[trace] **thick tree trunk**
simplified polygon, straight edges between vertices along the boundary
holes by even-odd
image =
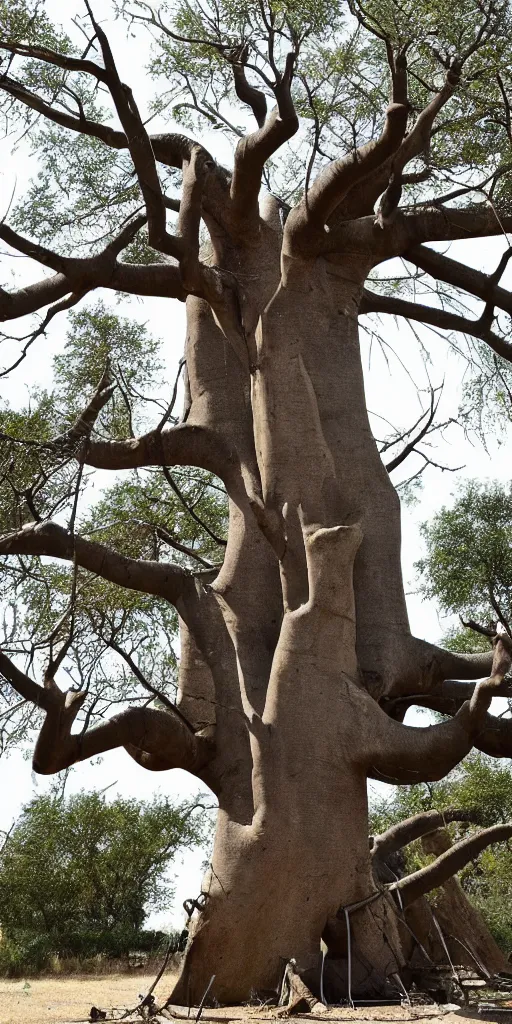
[[[315,777],[312,781],[312,742],[298,750],[289,749],[285,766],[276,765],[275,798],[266,816],[249,827],[236,824],[220,810],[211,869],[202,886],[209,893],[206,907],[194,925],[184,970],[171,999],[179,1003],[198,1003],[211,977],[215,973],[211,994],[221,1002],[241,1002],[255,993],[276,992],[286,962],[294,957],[300,971],[308,971],[308,984],[318,994],[321,935],[328,941],[332,962],[325,981],[331,999],[347,996],[347,943],[345,918],[336,918],[340,907],[362,900],[375,892],[370,865],[367,831],[365,775],[347,760],[335,774],[327,759],[323,766],[314,760]],[[352,995],[384,992],[386,978],[400,968],[399,944],[392,912],[379,900],[368,912],[360,911],[351,916],[352,968]]]
[[[242,365],[201,301],[190,299],[188,358],[192,403],[190,421],[214,427],[238,451],[249,494],[266,509],[262,533],[252,507],[232,498],[225,567],[209,592],[226,626],[196,654],[208,664],[215,684],[218,754],[202,775],[218,794],[220,807],[211,869],[203,885],[207,904],[193,923],[182,974],[170,1001],[198,1003],[214,973],[210,996],[226,1003],[247,1000],[253,992],[276,992],[286,961],[293,957],[317,994],[321,936],[328,942],[325,983],[329,999],[384,994],[404,964],[393,901],[379,895],[372,876],[368,838],[366,778],[375,765],[387,776],[405,771],[404,781],[414,781],[429,730],[408,730],[387,718],[367,689],[381,693],[410,663],[407,648],[410,638],[400,568],[400,516],[398,499],[382,463],[367,419],[356,316],[369,256],[336,267],[323,261],[285,260],[281,283],[276,272],[254,296],[257,258],[252,250],[244,276],[248,290],[248,350],[254,360],[251,401]],[[182,702],[190,714],[194,707],[194,674],[188,654],[181,675]],[[424,769],[431,778],[439,777],[438,751],[425,748]],[[465,733],[456,736],[449,757],[459,759],[469,748]],[[345,907],[370,900],[349,915],[350,957]],[[442,748],[451,749],[443,732]],[[358,528],[340,525],[358,520]]]

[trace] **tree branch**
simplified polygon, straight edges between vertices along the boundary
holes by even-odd
[[[421,303],[413,302],[391,296],[377,294],[365,288],[360,308],[360,313],[367,313],[378,312],[410,319],[448,331],[454,331],[475,337],[483,341],[497,354],[512,363],[512,343],[508,342],[491,330],[489,322],[494,318],[488,314],[487,308],[479,319],[474,321],[460,315],[439,308],[431,307]],[[397,468],[391,464],[392,468]]]
[[[264,93],[257,89],[248,82],[245,71],[249,55],[249,44],[245,43],[225,55],[232,67],[236,94],[241,101],[250,107],[259,128],[263,128],[267,115],[267,101]]]
[[[229,495],[234,501],[246,503],[245,491],[238,454],[213,430],[195,424],[190,420],[169,429],[156,429],[140,437],[117,441],[89,440],[84,453],[85,464],[95,468],[116,470],[129,469],[147,466],[197,466],[215,474],[223,481]]]
[[[93,289],[101,287],[143,295],[160,295],[182,299],[186,296],[178,267],[171,265],[135,265],[119,263],[117,257],[130,243],[147,219],[141,215],[129,221],[99,254],[83,259],[62,256],[27,239],[4,224],[0,224],[0,237],[14,249],[56,271],[55,275],[10,293],[0,288],[0,320],[4,321],[30,314],[66,295],[75,295],[77,299]]]
[[[104,545],[70,533],[66,529],[50,522],[26,525],[21,531],[0,537],[0,555],[27,554],[48,556],[75,562],[83,568],[119,586],[164,598],[173,603],[179,602],[189,582],[192,583],[191,574],[179,566],[130,558]]]
[[[167,770],[178,767],[198,775],[214,754],[214,745],[211,730],[195,733],[183,714],[172,706],[165,712],[145,707],[134,707],[89,730],[71,734],[71,728],[87,696],[87,691],[61,691],[52,678],[46,678],[44,688],[19,670],[4,653],[0,651],[0,672],[21,696],[47,712],[34,750],[33,769],[40,774],[52,774],[67,768],[73,764],[121,746],[140,764],[150,770]]]
[[[451,720],[425,728],[415,728],[404,725],[386,716],[387,723],[381,721],[381,728],[375,731],[374,748],[370,755],[368,772],[372,777],[390,782],[405,783],[427,781],[436,781],[444,777],[468,753],[472,746],[480,742],[482,732],[488,724],[488,710],[512,664],[512,642],[506,634],[499,634],[494,641],[494,649],[490,677],[477,683],[470,700],[465,702]]]
[[[437,280],[442,280],[454,287],[462,289],[492,305],[501,308],[512,316],[512,292],[500,286],[496,273],[489,275],[461,263],[443,254],[437,252],[425,246],[421,245],[413,248],[404,253],[404,258]]]
[[[232,214],[236,225],[247,229],[248,224],[258,222],[258,197],[260,192],[263,169],[268,159],[287,141],[298,131],[299,123],[291,94],[291,85],[296,54],[292,52],[287,55],[285,72],[273,88],[277,103],[276,107],[255,132],[241,139],[238,144],[235,152],[233,176],[231,186]]]
[[[5,50],[11,54],[35,59],[69,71],[83,72],[93,77],[98,81],[106,84],[106,78],[105,71],[93,61],[81,58],[77,58],[67,54],[63,54],[48,47],[21,43],[14,43],[7,40],[0,40],[0,49]]]
[[[408,111],[407,104],[390,104],[387,110],[384,130],[380,138],[357,149],[347,157],[333,162],[321,172],[306,196],[288,217],[285,233],[291,250],[315,252],[322,248],[325,236],[324,227],[332,213],[355,183],[360,181],[384,163],[398,149],[406,130]]]
[[[453,845],[449,850],[442,854],[431,864],[419,870],[396,881],[389,886],[389,891],[399,891],[403,905],[407,906],[422,896],[441,885],[458,872],[490,845],[495,842],[502,842],[512,837],[512,824],[500,824],[484,830]]]
[[[479,821],[477,811],[450,807],[441,811],[433,810],[422,812],[403,820],[392,826],[384,832],[374,837],[374,842],[371,853],[373,858],[384,860],[392,854],[425,835],[442,827],[451,822],[471,822],[475,823]]]
[[[414,451],[416,446],[429,432],[433,422],[439,404],[440,398],[435,402],[435,390],[431,387],[431,393],[430,408],[426,414],[424,413],[415,426],[426,416],[425,422],[413,439],[407,442],[400,453],[388,463],[384,464],[389,474],[404,462],[409,455]],[[412,433],[413,428],[400,438],[397,438],[395,443]]]
[[[108,38],[94,17],[89,2],[85,0],[88,13],[100,46],[105,66],[105,80],[127,139],[129,149],[146,208],[149,244],[154,248],[178,260],[183,281],[187,290],[207,298],[209,293],[219,299],[219,278],[211,268],[202,265],[199,260],[199,231],[201,216],[201,202],[204,178],[215,165],[211,158],[205,156],[202,147],[194,147],[183,162],[183,187],[178,224],[178,235],[172,235],[167,231],[166,218],[166,209],[152,145],[130,88],[120,79]]]

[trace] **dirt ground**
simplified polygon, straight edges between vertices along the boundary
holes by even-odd
[[[154,975],[105,975],[99,976],[52,977],[27,981],[11,981],[0,978],[0,1024],[74,1024],[87,1021],[90,1009],[94,1005],[103,1009],[136,1007],[140,993],[146,993],[154,979]],[[303,1021],[352,1021],[401,1024],[432,1024],[437,1020],[443,1024],[474,1024],[467,1017],[442,1010],[435,1006],[408,1008],[375,1006],[355,1009],[332,1008],[324,1016],[299,1015],[293,1019]],[[205,1022],[218,1020],[220,1024],[230,1021],[242,1021],[246,1024],[259,1021],[269,1024],[276,1019],[276,1009],[239,1006],[204,1011],[203,1018]],[[166,974],[155,991],[156,998],[163,1000],[172,988],[173,976]],[[192,1011],[190,1020],[194,1021],[196,1014]]]
[[[87,1021],[92,1004],[103,1009],[135,1007],[139,1001],[139,993],[146,993],[154,980],[155,975],[118,975],[53,977],[13,981],[0,978],[0,1024],[61,1024],[73,1021]],[[166,974],[155,991],[155,995],[163,1001],[172,989],[174,977]]]

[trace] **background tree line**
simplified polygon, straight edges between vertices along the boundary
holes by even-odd
[[[136,950],[159,954],[170,942],[177,950],[180,931],[168,934],[145,927],[150,913],[171,908],[174,888],[170,867],[178,852],[206,844],[211,824],[205,805],[193,802],[174,804],[160,795],[149,801],[119,798],[108,801],[103,794],[83,792],[67,798],[55,793],[37,797],[28,803],[4,840],[0,854],[0,972],[12,975],[47,969],[58,959],[76,958],[82,963],[100,954],[115,960]]]

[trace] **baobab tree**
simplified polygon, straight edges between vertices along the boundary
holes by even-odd
[[[367,832],[367,777],[403,784],[440,779],[474,747],[498,757],[512,753],[511,720],[489,716],[491,697],[505,693],[512,645],[504,634],[488,652],[467,655],[447,651],[411,635],[400,568],[400,502],[368,423],[357,319],[374,311],[469,336],[494,353],[496,374],[512,357],[504,319],[512,311],[512,295],[500,283],[510,250],[489,275],[430,248],[429,243],[502,235],[512,228],[510,205],[511,85],[509,4],[499,0],[403,1],[187,3],[156,7],[140,0],[115,5],[129,27],[130,60],[140,65],[139,33],[149,30],[154,42],[153,72],[162,88],[155,108],[160,118],[183,117],[194,137],[167,130],[152,134],[131,87],[124,82],[100,12],[87,3],[72,40],[50,23],[38,3],[1,4],[5,115],[42,134],[42,184],[0,229],[2,242],[46,269],[42,278],[0,293],[1,316],[5,321],[44,311],[42,322],[24,340],[23,358],[56,315],[99,289],[186,302],[186,404],[182,422],[170,426],[166,417],[140,436],[106,436],[97,427],[116,387],[108,369],[90,385],[79,416],[56,436],[27,439],[26,456],[69,465],[61,505],[47,497],[48,482],[24,490],[22,514],[0,540],[5,559],[64,559],[80,572],[173,605],[180,619],[179,699],[164,706],[132,705],[97,725],[71,731],[88,689],[63,691],[54,678],[70,645],[52,651],[43,687],[2,653],[0,669],[20,696],[46,713],[34,754],[34,770],[47,775],[120,745],[149,771],[183,768],[207,784],[220,801],[213,860],[172,1001],[198,1000],[215,973],[214,996],[227,1003],[277,986],[283,963],[293,958],[302,972],[314,967],[323,936],[332,996],[380,993],[405,964],[394,905],[373,878]],[[88,466],[107,471],[195,466],[222,480],[229,499],[229,528],[222,566],[129,555],[80,530],[75,499]],[[232,166],[227,169],[200,142],[201,123],[237,137]],[[447,712],[447,720],[418,729],[403,724],[404,711],[417,700]],[[379,285],[377,267],[400,256],[414,271],[398,290]],[[443,301],[417,302],[416,270],[443,284]],[[417,899],[444,876],[439,868],[398,886]],[[476,319],[449,303],[450,287],[483,307]],[[450,874],[476,852],[471,843],[443,864]],[[73,192],[73,222],[58,217]],[[255,120],[255,128],[240,128],[243,110]],[[410,437],[395,466],[418,439]],[[72,512],[62,523],[66,498]]]

